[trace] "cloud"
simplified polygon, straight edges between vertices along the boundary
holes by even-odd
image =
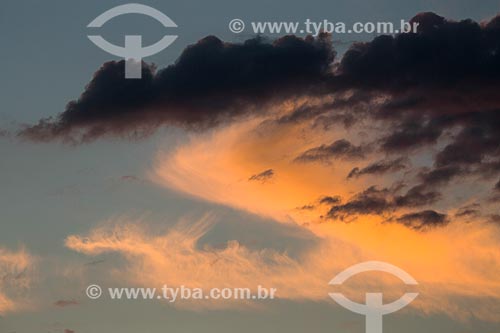
[[[323,196],[319,201],[320,204],[330,204],[330,205],[339,203],[341,202],[341,198],[337,196],[334,197],[330,196]]]
[[[275,175],[275,173],[273,169],[268,169],[260,173],[252,175],[248,180],[251,181],[256,181],[262,183],[266,183],[272,179]]]
[[[481,216],[481,209],[480,211],[481,205],[478,203],[472,203],[474,204],[469,204],[459,208],[457,212],[455,213],[455,217],[473,218],[477,218]]]
[[[398,158],[393,160],[382,160],[378,161],[360,169],[357,167],[352,169],[348,174],[347,178],[356,178],[362,175],[372,175],[370,174],[379,175],[384,174],[390,172],[396,172],[407,168],[408,160],[404,158]]]
[[[59,300],[55,302],[54,305],[58,307],[66,307],[74,305],[78,305],[79,303],[78,301],[74,300]]]
[[[500,19],[496,17],[482,25],[471,20],[455,21],[448,20],[431,12],[417,14],[411,21],[419,24],[417,33],[407,33],[394,36],[380,36],[368,43],[357,43],[347,51],[340,64],[340,71],[345,79],[352,85],[362,86],[379,89],[403,90],[409,87],[439,87],[446,84],[454,84],[475,79],[494,80],[499,78],[500,70],[500,58],[496,51],[500,43],[497,38],[500,31]]]
[[[485,191],[491,192],[492,182],[483,177],[495,175],[500,157],[494,143],[499,141],[497,59],[493,57],[496,41],[488,36],[497,34],[493,21],[482,26],[471,22],[452,22],[424,13],[415,19],[423,22],[420,33],[391,37],[379,37],[370,42],[354,45],[336,68],[324,60],[325,69],[315,76],[318,90],[306,84],[295,89],[273,90],[280,98],[264,94],[248,109],[247,100],[255,98],[251,88],[240,94],[238,84],[221,92],[232,94],[215,114],[216,125],[203,131],[190,131],[183,143],[158,152],[150,178],[153,182],[190,196],[243,210],[284,223],[297,223],[320,240],[318,246],[306,250],[296,258],[272,249],[251,250],[235,240],[223,248],[200,247],[198,241],[206,231],[207,220],[195,227],[183,226],[158,234],[150,234],[132,222],[123,221],[92,230],[86,235],[70,235],[65,243],[71,249],[92,256],[108,252],[120,253],[126,260],[126,276],[135,284],[154,286],[165,283],[212,287],[231,285],[253,286],[254,281],[278,288],[280,298],[287,299],[324,300],[332,274],[360,261],[376,258],[400,265],[418,280],[426,297],[414,306],[426,313],[444,313],[459,318],[477,317],[497,321],[498,306],[487,308],[474,303],[478,296],[495,301],[500,299],[498,279],[500,256],[498,249],[499,232],[496,223],[485,223],[460,209],[470,202],[480,201],[484,216],[494,216],[494,206],[481,200]],[[193,118],[158,123],[206,126],[215,124],[204,120],[214,99],[194,89],[196,112],[183,112]],[[460,60],[463,51],[468,56],[477,54],[490,64],[488,71],[475,57]],[[263,187],[260,180],[267,180],[272,171],[280,173]],[[460,188],[466,174],[478,178]],[[125,270],[121,267],[111,272],[122,277]],[[235,105],[245,106],[234,113],[228,112]],[[476,45],[473,41],[476,32],[482,41]],[[218,116],[233,121],[217,123]],[[363,158],[363,168],[353,163]],[[298,161],[330,163],[294,163]],[[461,305],[455,299],[466,299]],[[357,177],[370,174],[378,177]],[[341,220],[354,223],[336,223]]]
[[[402,195],[395,196],[394,200],[394,204],[398,207],[415,207],[427,205],[432,204],[438,201],[441,197],[441,193],[432,190],[428,190],[425,186],[420,185],[416,185],[408,190],[406,194]]]
[[[345,184],[345,176],[352,168],[349,160],[343,160],[335,165],[338,175],[332,173],[331,166],[320,163],[293,163],[294,158],[307,149],[311,145],[303,142],[303,138],[296,133],[308,133],[302,124],[285,126],[266,121],[268,117],[261,117],[231,124],[205,133],[194,134],[172,151],[159,150],[150,177],[152,182],[195,197],[244,210],[283,222],[293,220],[304,222],[311,220],[305,216],[299,217],[297,207],[313,204],[325,196],[331,197],[332,202],[348,195],[348,191],[359,191],[359,185],[353,182]],[[255,170],[271,170],[279,176],[275,176],[264,187],[259,181],[248,181],[250,175],[256,175]],[[316,214],[316,218],[321,214],[315,209],[311,214]],[[326,209],[326,199],[321,206]],[[314,136],[321,134],[315,130]]]
[[[419,185],[412,187],[404,194],[399,194],[402,188],[402,184],[396,184],[393,187],[380,189],[375,186],[370,187],[361,192],[356,194],[345,203],[332,205],[328,212],[327,217],[331,219],[351,220],[358,215],[364,215],[373,214],[380,215],[391,214],[398,209],[424,206],[434,203],[440,198],[440,193],[433,191],[427,191],[423,186]]]
[[[365,153],[367,149],[365,147],[352,145],[352,143],[344,139],[342,139],[334,142],[329,145],[322,145],[318,147],[312,148],[304,152],[295,159],[295,161],[300,162],[315,162],[313,161],[327,162],[332,159],[358,159],[363,158]]]
[[[0,129],[0,138],[9,138],[11,135],[12,134],[8,131],[3,129]]]
[[[500,223],[500,215],[498,214],[493,214],[489,216],[489,220],[494,223]]]
[[[432,210],[425,210],[423,211],[405,214],[397,218],[396,221],[416,230],[427,230],[427,229],[441,226],[446,225],[449,221],[446,214],[442,214]]]
[[[354,264],[375,258],[395,264],[411,274],[419,283],[418,291],[424,295],[411,304],[410,308],[421,314],[445,314],[461,320],[472,318],[497,322],[500,291],[495,263],[500,262],[500,255],[497,245],[499,234],[493,225],[487,224],[480,227],[465,224],[453,227],[446,231],[431,228],[426,234],[404,227],[400,223],[315,225],[311,230],[318,236],[318,242],[313,246],[305,248],[296,258],[271,248],[251,250],[236,240],[229,240],[225,246],[212,247],[209,243],[200,244],[200,240],[216,221],[215,215],[208,215],[198,220],[184,220],[166,231],[156,232],[145,226],[144,221],[136,221],[123,218],[106,221],[87,234],[67,236],[66,246],[75,251],[91,256],[107,253],[116,253],[124,257],[125,267],[115,263],[108,272],[111,278],[122,283],[147,287],[159,287],[166,283],[172,287],[187,286],[201,289],[234,287],[255,289],[259,285],[276,288],[278,299],[291,300],[328,301],[328,292],[332,291],[328,283],[335,274]],[[387,298],[399,298],[401,281],[385,277],[356,280],[342,291],[356,300],[363,297],[365,290],[382,287]],[[254,306],[253,302],[180,300],[173,305],[189,309],[217,308],[234,308],[238,306]],[[416,218],[407,216],[403,222],[433,224],[437,221],[433,214],[423,213]],[[474,301],[478,295],[492,299],[491,306],[485,307]]]
[[[419,177],[424,185],[431,187],[446,184],[454,177],[460,175],[462,172],[461,168],[456,166],[448,166],[444,167],[438,167],[431,170],[427,170],[420,173]]]
[[[93,230],[87,236],[73,235],[67,237],[65,243],[68,248],[92,256],[110,252],[117,252],[126,258],[129,266],[113,269],[114,278],[125,279],[129,283],[159,287],[166,283],[172,287],[187,286],[191,288],[222,288],[229,287],[250,288],[254,293],[258,285],[269,287],[280,287],[284,298],[300,299],[319,296],[316,286],[293,295],[291,290],[297,290],[302,277],[293,275],[298,272],[297,262],[286,254],[271,249],[251,250],[235,240],[229,241],[224,247],[207,245],[200,247],[199,242],[214,224],[214,216],[209,214],[194,221],[184,219],[165,232],[149,234],[141,223],[125,219],[110,220]],[[190,301],[186,300],[184,305],[182,300],[174,305],[200,307],[235,307],[231,302]],[[285,280],[291,284],[285,286]],[[291,280],[285,277],[290,274]],[[309,275],[305,272],[300,275]]]
[[[108,62],[98,71],[78,100],[68,103],[66,110],[52,119],[42,119],[37,125],[25,127],[18,135],[36,141],[60,139],[69,142],[88,142],[103,136],[140,137],[149,135],[161,125],[175,125],[193,129],[206,128],[232,120],[240,120],[242,115],[252,116],[275,112],[274,106],[299,98],[325,98],[326,102],[315,105],[307,103],[284,115],[278,114],[275,121],[282,124],[312,121],[319,128],[327,129],[333,124],[341,123],[348,127],[367,121],[383,123],[380,135],[374,142],[379,150],[392,154],[403,153],[436,144],[451,131],[458,131],[436,155],[435,167],[473,168],[472,172],[484,172],[486,165],[491,167],[499,163],[500,120],[497,87],[500,82],[500,16],[481,24],[468,20],[452,21],[432,13],[420,13],[410,21],[419,23],[418,33],[404,33],[393,36],[378,36],[371,41],[352,45],[337,65],[330,36],[300,38],[288,35],[271,42],[256,37],[241,43],[227,43],[211,35],[186,48],[175,63],[157,72],[153,66],[143,64],[143,80],[124,80],[124,62]],[[360,146],[349,145],[347,138],[333,143],[321,143],[297,158],[303,161],[327,160],[338,156],[346,158],[362,158],[365,152]],[[490,171],[497,175],[500,167]]]
[[[150,234],[136,221],[122,220],[91,230],[88,235],[70,235],[66,240],[67,248],[91,256],[114,251],[125,258],[126,266],[110,270],[120,282],[123,278],[148,287],[164,284],[216,287],[230,285],[255,287],[255,281],[279,288],[279,298],[324,301],[332,274],[363,260],[377,258],[399,265],[417,278],[427,297],[414,305],[425,313],[445,313],[458,318],[475,317],[498,322],[500,238],[497,224],[474,218],[475,208],[464,209],[464,203],[479,200],[485,217],[497,222],[496,205],[481,201],[484,190],[490,192],[500,170],[500,122],[498,88],[500,73],[500,21],[498,17],[482,25],[469,21],[454,22],[426,12],[412,19],[421,23],[419,33],[377,37],[371,42],[353,44],[337,66],[329,37],[323,35],[315,39],[287,36],[270,43],[258,38],[241,43],[226,43],[210,36],[187,48],[175,64],[157,72],[154,67],[143,63],[143,80],[123,80],[123,62],[107,62],[95,75],[80,98],[68,104],[66,110],[54,119],[41,120],[37,125],[25,128],[19,135],[35,141],[60,140],[72,142],[87,142],[105,136],[144,137],[164,124],[205,131],[189,131],[182,144],[159,151],[149,178],[160,185],[213,203],[222,204],[285,223],[296,223],[319,238],[319,245],[294,258],[273,249],[252,250],[233,240],[224,248],[200,247],[199,242],[213,221],[208,216],[193,225],[182,224],[165,232]],[[15,299],[1,288],[0,303],[5,311],[15,307]],[[494,302],[492,307],[477,306],[472,300],[479,296]],[[365,168],[353,164],[359,159],[366,161]],[[478,177],[460,187],[466,177]],[[354,221],[359,223],[337,223],[333,220]],[[465,299],[464,305],[456,302],[457,298]],[[297,161],[330,163],[293,163]],[[395,172],[407,168],[404,175]],[[470,218],[475,223],[461,223]],[[370,174],[378,177],[358,177]]]
[[[35,260],[23,247],[17,251],[13,251],[0,247],[0,315],[19,311],[29,307],[28,301],[26,301],[26,294],[33,282],[33,272],[35,264]]]
[[[393,203],[388,200],[391,191],[386,188],[382,189],[378,189],[374,186],[373,186],[357,194],[346,203],[333,205],[330,209],[327,216],[333,219],[343,219],[349,216],[352,216],[360,214],[382,214],[392,209]]]
[[[18,135],[35,141],[60,140],[74,143],[91,141],[103,136],[142,137],[150,134],[163,124],[206,131],[257,118],[267,124],[258,130],[264,131],[279,127],[312,127],[317,132],[307,145],[300,144],[294,149],[297,162],[327,162],[368,158],[370,154],[379,154],[376,160],[364,167],[353,166],[346,172],[352,179],[362,175],[398,171],[407,156],[432,152],[433,165],[425,165],[419,176],[422,185],[428,188],[452,184],[456,178],[465,176],[496,177],[500,172],[500,120],[498,90],[500,82],[500,16],[480,24],[470,20],[452,21],[432,13],[420,13],[410,21],[419,23],[418,32],[376,37],[370,42],[354,43],[337,63],[330,36],[323,34],[315,38],[286,36],[271,42],[258,37],[239,43],[227,43],[211,35],[186,48],[175,63],[158,71],[151,65],[143,64],[143,80],[125,80],[123,74],[124,62],[110,62],[103,65],[78,99],[69,103],[66,110],[53,119],[42,119],[37,125],[25,127]],[[326,132],[339,130],[339,126],[348,131],[342,136]]]
[[[485,180],[500,175],[500,118],[497,88],[500,81],[500,17],[479,24],[470,20],[451,21],[432,13],[420,13],[411,20],[419,23],[419,32],[377,37],[371,41],[352,45],[337,63],[330,36],[322,35],[316,38],[283,37],[271,42],[258,37],[239,43],[228,43],[211,36],[186,48],[174,64],[158,71],[152,66],[143,63],[143,80],[124,80],[122,62],[107,62],[95,75],[79,99],[69,103],[65,111],[55,118],[24,129],[19,135],[38,141],[58,139],[74,143],[91,141],[103,136],[143,137],[164,125],[172,125],[190,129],[189,135],[218,132],[239,124],[246,128],[257,119],[261,122],[252,128],[263,136],[290,143],[293,147],[282,146],[280,152],[266,139],[245,145],[264,152],[250,162],[255,168],[245,175],[234,170],[233,184],[250,178],[254,184],[269,178],[267,174],[257,175],[254,170],[280,170],[281,181],[290,181],[292,175],[302,180],[292,184],[319,192],[303,195],[303,202],[291,202],[291,194],[279,192],[287,203],[280,214],[282,218],[288,208],[308,206],[321,196],[341,196],[344,204],[334,203],[332,212],[311,211],[327,217],[343,212],[362,210],[383,215],[400,208],[419,207],[431,210],[437,208],[431,206],[443,198],[446,187],[455,185],[467,177]],[[378,188],[384,188],[397,181],[403,181],[413,187],[406,194],[364,203],[346,201],[354,193],[360,193],[373,184],[365,184],[361,189],[362,175],[378,175]],[[334,167],[336,173],[344,172],[354,184],[348,186],[324,169],[304,166],[289,167],[285,161],[320,162]],[[303,172],[317,172],[313,180],[332,178],[329,188],[305,185]],[[168,176],[169,181],[175,178],[173,187],[189,187],[190,194],[207,198],[208,189],[195,191],[194,179],[189,186],[177,176]],[[246,204],[218,192],[217,200],[227,202],[238,201],[239,206],[256,206],[257,194],[249,194]],[[364,158],[368,163],[361,167],[348,162]],[[216,167],[223,174],[228,175],[222,160]],[[242,191],[244,186],[239,183],[226,191]],[[282,138],[289,133],[300,137],[295,141]],[[226,180],[213,176],[221,187]],[[263,158],[268,149],[275,156]],[[418,158],[418,170],[410,167]],[[405,179],[416,173],[416,179]],[[267,207],[274,215],[277,210]],[[232,138],[218,138],[221,142]],[[266,164],[254,160],[266,160]]]
[[[175,63],[157,72],[153,66],[143,63],[142,80],[128,80],[124,78],[124,61],[105,63],[96,73],[78,100],[68,103],[66,110],[53,119],[43,119],[36,125],[27,127],[20,132],[20,136],[36,141],[59,139],[75,142],[87,142],[106,135],[133,136],[147,136],[160,125],[167,124],[191,127],[206,127],[251,111],[255,107],[262,109],[265,104],[294,96],[310,93],[328,76],[329,67],[335,56],[329,36],[321,35],[316,38],[308,37],[303,39],[295,36],[286,36],[271,42],[258,37],[239,43],[224,42],[213,36],[209,36],[186,48]]]
[[[435,164],[427,176],[429,182],[445,184],[455,176],[466,174],[499,174],[500,151],[497,146],[500,141],[500,100],[495,92],[500,80],[500,38],[500,17],[496,16],[491,21],[480,24],[471,20],[451,21],[432,13],[421,13],[411,20],[419,23],[419,32],[392,36],[380,36],[369,42],[354,44],[341,59],[335,83],[338,87],[353,88],[378,94],[386,100],[381,105],[374,104],[369,116],[374,121],[379,121],[385,124],[382,134],[377,142],[381,151],[392,154],[402,154],[409,153],[442,143],[435,156]]]
[[[428,123],[421,119],[403,119],[401,124],[399,124],[398,129],[384,137],[381,141],[381,147],[384,151],[391,152],[404,151],[413,148],[429,144],[436,143],[438,138],[441,136],[443,129],[438,124]]]

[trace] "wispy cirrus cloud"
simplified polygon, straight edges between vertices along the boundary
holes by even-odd
[[[29,301],[26,300],[26,294],[32,285],[35,261],[34,257],[29,254],[23,247],[16,251],[12,251],[0,246],[0,315],[18,311],[29,307]]]
[[[306,249],[296,257],[270,248],[253,250],[246,247],[236,240],[229,241],[223,246],[200,245],[200,240],[208,231],[217,218],[209,215],[194,221],[184,220],[168,230],[158,233],[145,226],[144,221],[136,221],[123,218],[107,221],[83,235],[70,235],[66,240],[66,246],[75,251],[91,256],[118,252],[125,260],[125,266],[115,266],[109,271],[110,277],[122,283],[147,287],[157,287],[167,284],[172,287],[186,286],[205,289],[214,288],[256,288],[256,283],[277,289],[276,297],[284,300],[328,302],[329,280],[337,273],[353,264],[376,258],[396,264],[412,274],[419,282],[419,291],[425,296],[412,303],[412,310],[422,314],[446,314],[460,320],[466,320],[473,317],[489,321],[497,321],[498,303],[490,302],[488,308],[475,301],[478,294],[493,301],[500,299],[500,286],[497,279],[498,267],[491,268],[491,261],[500,262],[500,253],[492,248],[499,238],[491,225],[483,225],[480,229],[467,225],[446,230],[435,228],[425,235],[398,224],[387,224],[382,228],[370,223],[352,225],[340,224],[333,226],[322,224],[310,229],[320,237],[315,245]],[[360,279],[346,287],[345,291],[355,299],[362,298],[365,291],[376,286],[384,286],[386,297],[400,297],[400,281],[382,277],[374,280]],[[174,304],[187,309],[226,308],[257,306],[250,301],[209,301],[184,300]],[[384,241],[384,236],[399,235],[388,242]],[[451,302],[452,298],[461,301],[457,303]]]

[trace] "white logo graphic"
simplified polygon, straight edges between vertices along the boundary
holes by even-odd
[[[245,22],[240,19],[234,19],[229,22],[229,28],[231,32],[236,33],[240,33],[244,31],[245,27]]]
[[[100,298],[102,294],[102,290],[100,286],[93,284],[94,285],[89,285],[86,290],[86,293],[87,297],[94,300]]]
[[[406,293],[399,299],[391,303],[383,304],[383,297],[382,293],[366,293],[366,304],[360,304],[350,300],[340,293],[329,293],[330,297],[340,305],[356,313],[366,315],[366,333],[382,333],[382,319],[383,315],[398,311],[413,301],[418,295],[418,293]],[[341,272],[328,283],[331,285],[341,285],[350,277],[357,274],[370,271],[377,271],[389,273],[399,278],[407,285],[418,285],[417,281],[405,271],[393,265],[384,262],[374,261],[369,261],[352,266]]]
[[[141,64],[142,58],[156,54],[164,49],[174,42],[177,37],[176,35],[166,35],[159,41],[147,47],[142,47],[142,36],[138,35],[125,35],[125,47],[118,46],[110,43],[101,36],[97,35],[89,35],[88,38],[96,45],[107,52],[125,59],[125,78],[141,78],[142,66]],[[89,23],[87,27],[100,27],[109,20],[120,15],[133,13],[138,14],[143,14],[154,18],[160,22],[164,27],[177,27],[177,25],[167,16],[161,12],[151,7],[145,5],[132,3],[115,7],[106,11]]]

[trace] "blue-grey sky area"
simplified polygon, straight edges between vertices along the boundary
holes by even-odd
[[[194,134],[181,128],[166,126],[140,141],[107,136],[87,144],[69,145],[58,142],[40,143],[17,137],[14,133],[23,126],[63,112],[68,102],[78,98],[93,75],[104,62],[120,59],[96,47],[86,36],[96,31],[112,43],[123,44],[123,35],[143,35],[143,44],[152,44],[165,35],[165,27],[145,15],[124,15],[107,22],[101,29],[87,28],[87,24],[103,12],[126,1],[5,0],[0,3],[0,104],[0,251],[27,251],[33,263],[17,274],[33,274],[28,286],[22,286],[15,294],[7,289],[6,294],[21,305],[14,310],[1,313],[2,288],[11,288],[11,284],[0,285],[0,333],[82,333],[105,332],[115,333],[206,332],[318,332],[365,333],[364,318],[333,303],[326,294],[323,300],[314,291],[248,306],[197,307],[173,305],[158,301],[131,301],[89,300],[84,294],[87,284],[94,283],[110,286],[147,285],[169,277],[150,279],[145,275],[159,273],[134,254],[123,254],[124,249],[105,251],[87,249],[84,237],[110,222],[121,224],[132,221],[147,230],[141,239],[155,248],[164,243],[153,236],[162,235],[181,220],[196,221],[209,214],[217,221],[201,238],[197,247],[219,249],[236,239],[245,250],[244,257],[265,256],[259,264],[266,265],[267,250],[286,255],[291,260],[303,260],[306,254],[321,246],[326,234],[305,228],[288,214],[272,211],[267,203],[257,209],[253,197],[242,194],[242,203],[234,203],[231,192],[226,196],[217,174],[221,170],[189,156],[205,154],[223,162],[225,158],[222,152],[235,147],[216,139],[222,135],[232,139],[241,128],[215,130],[208,147]],[[237,17],[245,21],[328,21],[346,23],[408,20],[418,13],[431,11],[452,20],[472,19],[478,22],[493,18],[499,10],[499,1],[443,0],[410,1],[400,0],[265,1],[207,0],[167,1],[139,1],[167,14],[179,27],[166,30],[179,38],[164,50],[143,60],[162,68],[173,64],[186,47],[209,35],[214,35],[227,42],[241,42],[254,36],[250,33],[235,34],[228,30],[228,22]],[[442,312],[423,304],[419,309],[407,309],[384,317],[384,332],[433,333],[481,332],[494,333],[500,330],[499,322],[476,316],[461,321],[461,311]],[[333,35],[333,47],[342,55],[353,41],[370,41],[376,35],[366,34]],[[489,284],[485,301],[456,298],[456,303],[477,302],[480,309],[498,306],[498,295]],[[238,180],[245,185],[252,176],[266,170],[256,163],[247,167],[252,172]],[[449,196],[463,205],[471,204],[470,197],[462,198],[459,183]],[[431,157],[420,151],[410,158],[424,165]],[[425,241],[429,249],[444,236],[434,234]],[[82,235],[82,243],[67,245],[70,235]],[[287,293],[313,287],[293,285]],[[360,140],[371,135],[360,131],[352,135]],[[321,173],[328,168],[344,171],[343,166],[321,166]],[[340,237],[339,248],[349,243],[349,236]],[[278,172],[276,178],[278,183],[290,176]],[[246,275],[251,276],[258,266],[249,265]],[[60,300],[76,302],[67,306],[57,306]],[[122,274],[135,278],[122,281],[115,279]],[[306,142],[310,148],[325,136]],[[352,195],[356,189],[348,187],[344,193]],[[6,280],[10,273],[0,269]],[[204,170],[213,177],[204,179]],[[475,195],[476,189],[472,186],[467,189]],[[169,160],[170,152],[179,158]],[[248,143],[241,151],[254,147]],[[144,276],[135,276],[142,268]],[[446,302],[454,303],[453,294]],[[199,185],[201,194],[193,193]],[[388,184],[396,179],[386,178]]]

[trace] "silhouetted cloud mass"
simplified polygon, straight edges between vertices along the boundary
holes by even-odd
[[[404,208],[419,207],[435,203],[440,197],[440,193],[427,190],[423,185],[418,185],[411,188],[405,193],[401,193],[405,184],[396,184],[389,188],[384,188],[380,189],[375,186],[372,186],[361,192],[356,194],[346,202],[342,204],[338,203],[333,203],[326,218],[343,220],[354,217],[358,215],[377,214],[377,215],[392,214],[397,208]]]
[[[335,55],[329,36],[323,34],[317,37],[300,38],[293,36],[286,36],[270,42],[258,37],[239,43],[227,43],[213,36],[209,36],[186,48],[174,64],[157,72],[153,66],[143,63],[141,79],[124,79],[124,61],[112,61],[104,64],[96,73],[79,99],[68,103],[66,110],[53,119],[42,119],[37,125],[25,128],[20,134],[26,138],[43,141],[59,138],[66,140],[80,142],[90,141],[104,135],[138,136],[151,134],[159,125],[168,124],[197,127],[209,126],[248,111],[253,107],[299,94],[312,93],[326,78]]]

